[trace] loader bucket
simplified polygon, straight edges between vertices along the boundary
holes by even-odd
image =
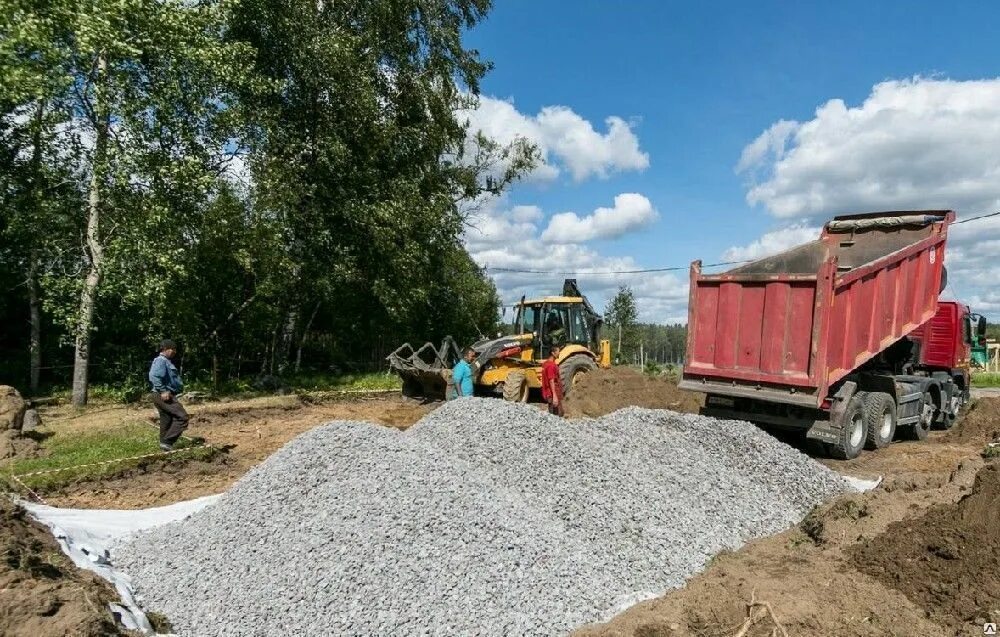
[[[458,361],[461,356],[461,350],[450,336],[444,339],[439,347],[429,342],[415,350],[409,343],[403,344],[387,357],[391,370],[398,374],[403,382],[403,395],[410,397],[431,400],[441,400],[445,398],[452,368]]]

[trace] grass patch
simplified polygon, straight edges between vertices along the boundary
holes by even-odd
[[[993,459],[1000,458],[1000,443],[992,443],[985,447],[981,454],[983,458],[988,460]]]
[[[397,375],[384,372],[338,374],[304,373],[277,378],[271,376],[268,382],[263,384],[251,377],[223,381],[215,388],[210,381],[197,378],[189,379],[185,383],[185,391],[203,393],[219,398],[251,398],[270,395],[323,392],[397,390],[401,389],[401,380]],[[150,393],[147,386],[133,383],[120,385],[99,383],[90,385],[88,396],[91,405],[136,403]],[[68,403],[72,394],[69,388],[61,387],[53,390],[49,395],[60,403]]]
[[[153,462],[175,462],[195,459],[208,460],[218,452],[215,448],[201,446],[186,438],[181,439],[174,448],[188,450],[181,453],[151,458],[126,459],[159,452],[158,429],[138,422],[129,422],[122,427],[97,433],[87,432],[57,436],[43,442],[44,457],[15,460],[11,469],[30,488],[44,491],[74,482],[110,477]],[[34,472],[59,470],[37,475],[26,475]]]
[[[398,375],[382,372],[377,373],[368,373],[348,374],[332,376],[309,375],[291,377],[286,381],[292,390],[311,391],[378,390],[393,390],[401,388],[401,380]]]
[[[971,379],[973,387],[1000,387],[1000,373],[976,373],[972,375]]]

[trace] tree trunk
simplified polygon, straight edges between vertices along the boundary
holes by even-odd
[[[318,312],[320,306],[320,302],[317,302],[312,312],[308,321],[303,330],[302,336],[298,344],[295,364],[294,368],[295,374],[299,373],[301,366],[301,362],[303,347],[306,342],[312,324]]]
[[[293,342],[298,319],[298,309],[293,309],[288,312],[281,335],[278,365],[278,375],[284,375],[290,362],[292,342]]]
[[[268,350],[266,366],[267,374],[274,375],[275,350],[276,352],[278,337],[280,330],[280,324],[272,330],[272,339]]]
[[[40,302],[37,277],[38,260],[37,251],[33,250],[30,259],[28,278],[27,282],[29,295],[30,332],[29,349],[30,368],[29,379],[29,388],[32,394],[36,393],[39,386],[41,362],[41,321]]]
[[[107,66],[105,55],[100,53],[97,60],[96,105],[97,120],[95,124],[96,134],[88,199],[88,213],[86,233],[86,252],[89,262],[89,269],[82,288],[77,319],[73,375],[72,404],[80,407],[87,403],[89,386],[88,369],[90,358],[91,334],[98,289],[101,282],[104,257],[104,250],[100,233],[101,209],[102,205],[101,186],[104,175],[109,122],[107,102],[102,92]]]
[[[39,386],[41,362],[41,322],[40,299],[38,281],[38,272],[40,256],[37,247],[36,238],[32,237],[33,245],[29,253],[27,284],[29,297],[29,317],[30,325],[29,348],[29,389],[33,394],[37,392]],[[32,200],[31,204],[36,215],[40,215],[43,197],[42,182],[42,141],[41,137],[44,117],[45,103],[39,99],[36,109],[34,126],[32,134],[33,139],[32,162]]]
[[[217,392],[219,383],[219,371],[218,348],[217,346],[213,349],[212,360],[212,382],[213,392]]]

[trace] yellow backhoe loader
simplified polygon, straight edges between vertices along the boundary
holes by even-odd
[[[548,356],[552,345],[560,345],[559,363],[564,394],[569,395],[582,375],[599,367],[610,367],[612,359],[610,341],[600,339],[602,319],[578,289],[575,279],[566,279],[562,295],[530,300],[523,299],[516,305],[512,329],[513,335],[481,340],[470,346],[478,355],[472,366],[476,395],[496,395],[510,401],[527,401],[531,389],[541,387],[541,364]],[[387,357],[392,370],[402,376],[404,396],[443,399],[449,390],[451,369],[461,357],[462,349],[449,335],[438,347],[429,342],[416,349],[407,342]]]

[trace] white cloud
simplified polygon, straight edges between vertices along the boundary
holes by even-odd
[[[628,123],[619,117],[612,116],[604,120],[609,130],[604,134],[598,133],[589,122],[568,108],[561,106],[544,107],[535,118],[543,132],[542,141],[565,163],[576,180],[580,181],[592,175],[607,177],[610,172],[625,170],[642,170],[649,166],[649,156],[640,150],[638,140]]]
[[[659,216],[649,199],[638,193],[623,193],[616,196],[613,207],[599,207],[590,215],[581,217],[571,211],[554,215],[541,235],[543,241],[554,243],[580,243],[600,238],[612,238],[620,236],[650,223]]]
[[[520,205],[512,208],[510,215],[513,220],[522,223],[536,223],[542,219],[543,213],[540,207],[532,205]]]
[[[817,109],[814,119],[804,122],[778,121],[744,149],[738,168],[739,172],[761,171],[764,180],[752,183],[746,196],[749,204],[763,204],[774,215],[782,218],[825,217],[837,212],[870,209],[952,208],[968,212],[994,209],[1000,202],[997,185],[1000,177],[1000,80],[962,81],[916,78],[879,83],[861,106],[849,107],[840,99],[832,99]]]
[[[532,206],[532,220],[525,221],[525,207],[508,208],[504,199],[485,201],[470,217],[464,239],[469,252],[477,263],[488,267],[505,304],[512,305],[523,295],[534,296],[558,293],[562,288],[563,279],[575,277],[584,292],[599,311],[603,310],[607,301],[621,285],[629,285],[635,291],[641,320],[661,322],[686,322],[687,279],[670,273],[624,274],[602,274],[609,271],[634,270],[643,267],[632,258],[608,256],[580,243],[546,243],[540,235],[541,210]],[[575,272],[575,275],[496,271],[492,268],[519,270]]]
[[[800,225],[790,227],[769,232],[746,246],[732,246],[724,252],[722,257],[723,261],[735,261],[754,260],[782,252],[818,238],[822,228]]]
[[[799,126],[799,122],[784,120],[780,120],[763,133],[753,142],[744,148],[737,166],[737,172],[742,172],[753,168],[759,165],[770,155],[780,158],[784,156],[789,137],[793,134]]]
[[[645,169],[649,164],[648,154],[642,151],[631,125],[620,117],[612,116],[604,120],[608,130],[603,133],[596,131],[592,123],[565,106],[547,106],[534,116],[524,114],[517,110],[512,101],[482,96],[476,109],[461,111],[460,117],[466,117],[470,124],[470,132],[481,131],[487,136],[503,144],[508,144],[521,137],[538,145],[543,160],[530,177],[539,180],[554,180],[565,168],[577,182],[594,176],[604,178],[615,172]]]
[[[831,99],[817,109],[814,118],[804,122],[778,121],[745,148],[736,169],[749,178],[747,200],[752,205],[762,205],[775,217],[809,223],[824,221],[833,215],[852,211],[949,208],[958,211],[960,220],[1000,208],[1000,79],[962,81],[916,78],[878,83],[861,105],[851,106],[840,99]],[[978,299],[994,320],[1000,317],[991,289],[1000,278],[1000,265],[994,256],[1000,245],[1000,217],[952,226],[946,257],[953,294],[974,304]]]

